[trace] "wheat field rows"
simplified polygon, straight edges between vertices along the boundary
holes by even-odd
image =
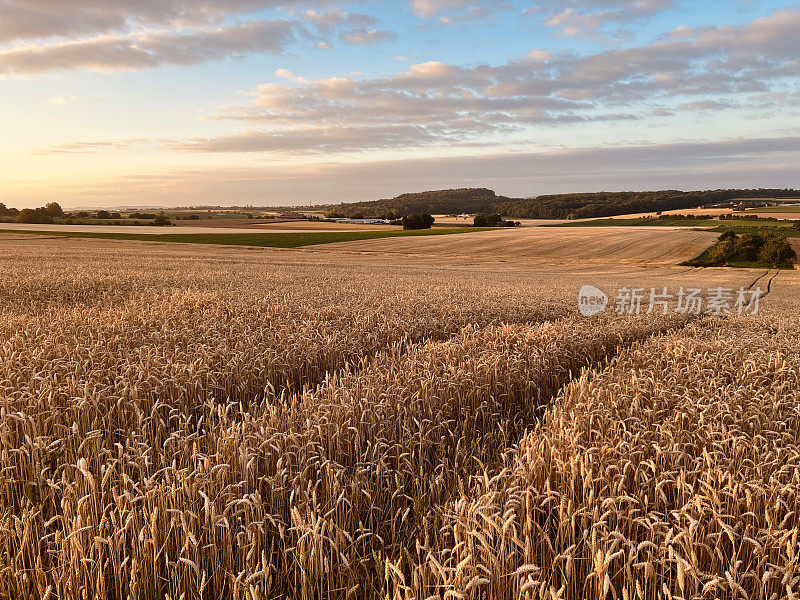
[[[439,270],[386,270],[346,263],[335,269],[305,261],[268,264],[175,254],[170,261],[98,259],[89,253],[55,256],[34,250],[6,261],[0,290],[0,597],[64,599],[315,598],[792,598],[800,594],[798,530],[800,326],[780,318],[690,319],[679,315],[583,318],[574,312],[574,299],[553,283],[548,291],[501,275],[481,273],[443,280]]]

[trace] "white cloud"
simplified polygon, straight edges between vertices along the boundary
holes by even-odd
[[[335,28],[344,26],[357,27],[365,27],[374,25],[379,21],[374,17],[359,13],[350,13],[342,11],[322,12],[310,9],[303,12],[304,20],[322,30],[331,30]]]
[[[535,49],[528,52],[527,56],[530,60],[537,61],[545,61],[550,60],[553,56],[551,53],[545,52],[541,50]]]
[[[158,26],[179,29],[202,26],[221,26],[227,16],[251,13],[264,8],[290,8],[309,6],[325,7],[336,3],[330,0],[103,0],[0,0],[0,44],[23,39],[72,38],[114,33],[128,33],[143,28]]]
[[[75,96],[65,97],[61,95],[57,95],[48,99],[47,102],[51,104],[60,106],[65,105],[77,99]]]
[[[347,42],[352,44],[363,45],[372,45],[382,43],[396,39],[397,35],[395,32],[388,30],[378,30],[374,29],[368,30],[364,28],[358,28],[351,31],[342,33],[341,38]]]
[[[721,111],[755,102],[749,97],[779,90],[783,78],[796,76],[800,64],[796,50],[800,20],[800,10],[779,12],[741,27],[700,28],[685,32],[678,40],[668,39],[649,45],[580,56],[563,53],[552,55],[533,50],[527,57],[496,66],[482,65],[464,67],[433,61],[410,65],[406,70],[387,77],[367,78],[356,75],[306,80],[299,85],[266,84],[254,89],[252,106],[225,109],[217,118],[244,123],[249,130],[233,136],[176,142],[173,147],[194,151],[227,152],[329,153],[448,144],[489,144],[493,135],[519,131],[531,126],[581,122],[648,118],[654,115],[654,103],[684,104],[668,110]],[[797,95],[771,96],[771,102],[793,107],[797,102]]]
[[[502,0],[411,0],[411,7],[415,15],[421,18],[428,19],[436,18],[441,25],[449,26],[462,22],[488,18],[501,11],[513,9],[510,2]]]
[[[297,83],[307,83],[308,81],[306,78],[295,75],[292,71],[284,68],[279,68],[274,73],[277,77],[285,79]]]
[[[328,9],[338,4],[337,0],[135,0],[58,0],[0,0],[0,75],[40,73],[51,70],[86,69],[110,71],[142,69],[167,64],[182,65],[253,53],[279,54],[295,39],[312,40],[319,49],[331,49],[330,36],[336,32],[352,43],[376,43],[393,38],[393,32],[376,29],[377,19],[368,15]],[[267,8],[281,8],[291,15],[291,19],[269,20],[254,17],[255,12]]]
[[[675,0],[538,0],[534,7],[524,10],[526,14],[541,15],[546,26],[557,29],[566,37],[583,37],[611,39],[627,34],[626,27],[633,23],[674,8]]]
[[[278,21],[251,21],[241,25],[224,26],[212,29],[200,29],[189,32],[155,31],[126,35],[101,36],[83,40],[17,48],[0,52],[0,75],[33,74],[58,70],[81,69],[105,71],[138,70],[167,64],[186,65],[251,53],[280,54],[295,38],[296,24],[282,20]]]

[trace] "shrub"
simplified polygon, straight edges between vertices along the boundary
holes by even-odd
[[[501,215],[495,213],[491,214],[485,213],[478,213],[474,218],[473,223],[475,227],[493,227],[500,226],[503,221]]]
[[[735,255],[742,260],[751,261],[757,260],[760,252],[764,244],[764,240],[761,235],[754,233],[744,233],[739,239],[735,241]]]
[[[797,254],[787,239],[774,234],[765,237],[763,245],[758,256],[759,260],[767,264],[774,266],[785,265],[797,260]]]
[[[48,224],[53,222],[53,218],[47,213],[45,207],[41,207],[36,209],[23,209],[17,216],[17,223],[38,224]]]
[[[405,230],[413,230],[430,229],[434,223],[435,219],[431,214],[411,214],[403,217],[401,221],[402,225]]]
[[[64,216],[64,212],[62,208],[57,202],[52,202],[47,204],[44,208],[46,213],[51,217],[55,218]]]
[[[154,217],[153,225],[158,226],[168,226],[172,224],[169,218],[162,212]]]
[[[723,265],[736,256],[736,242],[731,239],[725,239],[717,242],[712,248],[709,254],[710,262],[715,265]]]
[[[719,236],[717,243],[708,251],[708,265],[724,265],[731,260],[748,261],[758,261],[771,266],[781,266],[789,264],[797,259],[797,255],[788,240],[781,235],[768,231],[744,233],[739,237],[732,231],[727,231]]]
[[[0,217],[13,217],[18,215],[19,211],[15,208],[8,208],[4,203],[0,203]]]

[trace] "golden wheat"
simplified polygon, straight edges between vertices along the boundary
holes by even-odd
[[[798,528],[800,488],[800,403],[800,357],[797,351],[800,327],[745,321],[693,327],[679,335],[658,337],[627,350],[596,378],[585,375],[568,386],[539,425],[526,435],[495,479],[477,480],[473,489],[450,505],[446,522],[430,545],[420,551],[409,577],[394,576],[397,594],[419,597],[449,593],[455,597],[538,598],[784,598],[800,594]]]
[[[799,327],[776,320],[693,323],[677,316],[578,318],[573,301],[555,287],[533,293],[529,282],[485,271],[443,280],[439,270],[322,264],[296,255],[269,265],[241,255],[177,252],[153,255],[118,249],[104,257],[94,247],[51,255],[36,249],[8,257],[0,288],[0,598],[138,599],[177,598],[544,598],[791,597],[800,593],[798,528]]]

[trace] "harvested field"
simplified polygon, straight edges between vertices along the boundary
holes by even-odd
[[[383,225],[368,225],[305,221],[272,222],[268,221],[261,222],[245,219],[202,219],[200,220],[176,220],[171,227],[144,225],[78,225],[44,224],[0,223],[0,229],[7,230],[32,231],[118,233],[151,234],[155,235],[170,234],[203,234],[260,233],[306,233],[329,232],[386,231],[402,230],[401,226]]]
[[[192,231],[171,229],[155,231],[156,227],[151,227],[143,232],[134,227],[121,227],[115,231],[101,230],[92,230],[90,226],[71,226],[75,229],[54,229],[52,225],[50,229],[0,229],[0,235],[36,235],[50,237],[108,239],[126,241],[203,244],[260,247],[271,247],[292,248],[336,242],[342,242],[391,237],[407,237],[464,234],[469,233],[476,234],[487,230],[480,228],[436,228],[412,230],[393,229],[381,231],[373,230],[351,231],[251,231],[246,233],[232,229],[208,229],[198,228]]]
[[[434,215],[437,225],[459,226],[472,225],[474,218],[453,217],[445,215]],[[513,218],[512,220],[519,222],[521,226],[530,227],[563,223],[569,222],[565,219],[524,219]]]
[[[399,226],[385,225],[354,224],[318,221],[294,220],[270,220],[258,221],[250,219],[203,219],[199,220],[179,220],[174,222],[176,226],[183,228],[209,228],[232,229],[248,231],[289,232],[340,231],[370,231],[375,230],[382,231],[403,229]]]
[[[744,213],[736,213],[739,214],[751,215],[786,220],[796,220],[800,219],[800,207],[793,206],[783,208],[775,207],[775,209],[759,209],[749,210]]]
[[[780,597],[798,594],[795,529],[798,379],[796,303],[800,289],[796,272],[740,269],[687,269],[669,261],[707,242],[705,233],[658,229],[531,229],[451,237],[380,240],[290,250],[7,235],[0,239],[0,539],[0,598],[234,598],[394,598],[641,597]],[[770,287],[762,317],[722,318],[674,314],[580,317],[576,309],[576,291],[587,282],[612,292],[620,285]],[[630,233],[642,244],[627,247],[618,232]],[[472,254],[459,238],[473,239]]]
[[[344,251],[383,255],[392,254],[412,256],[435,256],[450,260],[505,261],[532,263],[539,265],[569,265],[596,266],[614,264],[674,265],[696,256],[715,242],[716,233],[666,230],[658,227],[624,228],[604,227],[588,231],[581,228],[523,228],[482,233],[479,239],[460,239],[456,236],[446,239],[367,240],[360,242],[332,245]]]

